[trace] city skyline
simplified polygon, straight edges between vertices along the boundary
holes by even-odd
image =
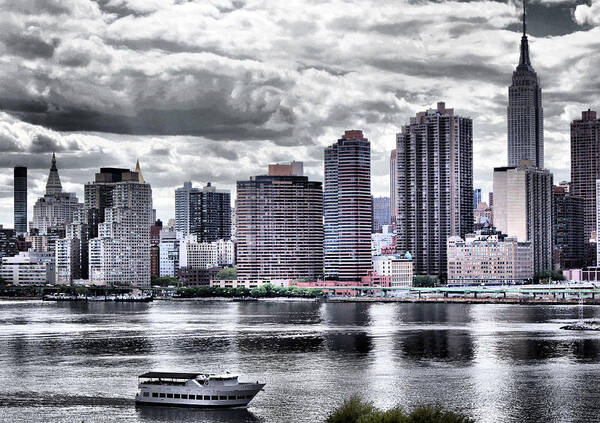
[[[506,121],[507,87],[518,60],[521,31],[521,3],[467,3],[383,4],[376,13],[364,6],[306,5],[305,15],[294,23],[285,18],[296,3],[247,7],[240,3],[216,7],[162,2],[165,10],[153,10],[152,4],[124,0],[108,5],[72,0],[79,8],[46,2],[48,7],[36,11],[33,1],[7,7],[14,19],[3,39],[7,64],[0,73],[0,149],[3,153],[0,162],[0,223],[12,227],[12,167],[21,163],[29,167],[29,205],[44,193],[49,155],[56,150],[60,163],[64,190],[83,198],[83,184],[92,180],[96,169],[103,166],[131,166],[139,156],[147,180],[152,184],[159,219],[174,218],[173,190],[187,179],[200,186],[210,181],[235,195],[235,182],[260,173],[269,162],[305,161],[305,174],[312,180],[322,180],[322,151],[346,129],[361,129],[372,144],[373,196],[389,195],[388,159],[401,126],[417,111],[433,107],[438,100],[452,105],[460,115],[473,118],[474,146],[474,185],[486,192],[491,188],[492,168],[506,163]],[[599,32],[598,1],[586,6],[568,2],[538,2],[528,5],[528,30],[530,54],[544,91],[546,166],[555,174],[555,183],[569,178],[569,123],[587,109],[600,107],[592,98],[597,58],[591,54]],[[229,42],[218,41],[218,33],[245,19],[251,23],[246,29],[238,28]],[[196,120],[213,122],[212,128],[193,123],[190,113],[182,113],[180,123],[174,127],[174,110],[193,110]],[[257,22],[264,22],[268,13],[282,20],[270,19],[261,45],[257,38]],[[171,24],[168,15],[181,22],[182,33],[162,32],[161,25]],[[128,78],[124,99],[116,95],[118,78]],[[158,99],[164,107],[158,117],[143,113],[145,107],[156,108]],[[145,38],[128,31],[126,23],[147,29]],[[197,33],[198,22],[211,21],[211,31]],[[110,114],[111,127],[97,123]],[[441,89],[444,78],[450,79],[449,89]],[[94,24],[82,26],[83,15]],[[70,24],[60,30],[57,23],[65,21]],[[153,18],[159,27],[149,30]],[[248,49],[247,41],[260,44]],[[18,26],[30,22],[26,31]],[[369,49],[380,41],[384,46]],[[574,76],[568,67],[579,69]]]

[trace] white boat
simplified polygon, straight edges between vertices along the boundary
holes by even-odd
[[[238,382],[238,375],[232,374],[228,372],[221,374],[187,373],[155,372],[149,372],[139,376],[138,391],[136,395],[136,404],[170,406],[193,407],[245,407],[266,384],[263,383]]]

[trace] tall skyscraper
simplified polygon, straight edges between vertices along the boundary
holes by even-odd
[[[360,130],[349,130],[334,144],[325,149],[324,176],[324,260],[325,276],[343,281],[360,281],[361,277],[366,275],[372,266],[371,255],[371,215],[372,211],[371,194],[370,143]]]
[[[516,236],[519,241],[532,241],[534,256],[534,272],[552,269],[552,212],[553,176],[549,171],[537,168],[531,162],[523,161],[520,167],[502,167],[494,169],[493,182],[494,201],[493,216],[494,224],[498,230],[510,236]]]
[[[237,182],[237,271],[238,279],[247,280],[263,280],[308,278],[315,280],[322,274],[323,266],[323,200],[322,183],[309,181],[307,177],[295,175],[291,172],[284,176],[279,168],[276,175],[250,177],[250,180]]]
[[[51,166],[46,185],[45,195],[37,200],[33,208],[33,214],[32,229],[36,229],[40,235],[46,235],[51,228],[65,228],[66,225],[73,222],[78,210],[82,208],[82,204],[78,202],[77,196],[73,193],[63,192],[61,183],[56,164],[56,157],[54,153],[52,155]]]
[[[565,184],[553,187],[553,201],[552,205],[553,213],[552,219],[553,229],[553,258],[554,266],[560,269],[565,269],[580,268],[585,265],[584,242],[584,199],[576,197],[569,193],[569,186]]]
[[[443,275],[447,272],[447,238],[451,236],[462,236],[473,231],[473,200],[472,119],[454,115],[454,109],[447,109],[444,103],[439,102],[437,108],[418,113],[397,135],[397,184],[398,190],[397,251],[409,251],[414,259],[416,274]]]
[[[100,197],[110,190],[111,198],[104,198],[103,222],[98,225],[98,236],[89,240],[89,283],[105,285],[125,284],[143,288],[150,287],[151,266],[150,243],[150,228],[152,224],[152,193],[150,185],[145,182],[140,172],[104,168],[96,177],[96,183],[86,185],[86,193],[90,194],[90,206],[96,205],[92,198],[94,193],[100,193]]]
[[[521,42],[519,63],[512,77],[512,84],[509,88],[508,117],[508,166],[519,167],[522,160],[528,160],[537,168],[544,169],[544,142],[543,119],[542,92],[536,73],[531,65],[528,42],[526,31],[526,13],[524,2],[523,17],[523,33]]]
[[[14,169],[14,228],[17,234],[22,234],[27,233],[27,167],[23,166],[16,166]]]
[[[596,208],[596,180],[600,178],[600,122],[595,111],[588,110],[582,113],[582,118],[573,121],[570,128],[571,138],[571,182],[570,191],[573,196],[583,199],[584,215],[583,214],[584,230],[585,256],[587,265],[595,265],[595,245],[588,241],[597,237],[596,228],[597,213]]]
[[[395,224],[397,217],[397,150],[393,149],[390,154],[390,200],[391,222]]]
[[[191,182],[185,182],[183,187],[175,190],[175,229],[185,237],[190,234],[196,235],[199,242],[211,242],[220,239],[231,239],[231,207],[230,192],[226,190],[218,190],[209,182],[203,189],[193,188]]]
[[[183,187],[177,188],[175,191],[175,227],[176,231],[181,232],[184,238],[189,234],[190,214],[190,194],[193,190],[197,191],[197,188],[192,188],[192,181],[184,182]]]

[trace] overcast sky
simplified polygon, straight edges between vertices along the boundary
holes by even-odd
[[[83,198],[83,186],[102,165],[134,168],[138,156],[145,179],[152,184],[155,207],[163,221],[174,216],[174,188],[191,179],[196,186],[211,181],[219,188],[235,189],[235,181],[264,173],[269,162],[303,160],[308,177],[322,181],[323,147],[334,142],[347,129],[362,129],[372,144],[373,195],[389,195],[389,154],[395,145],[395,133],[413,115],[443,100],[459,114],[474,119],[474,187],[491,190],[492,168],[506,164],[506,116],[507,88],[519,55],[521,3],[484,1],[426,1],[194,0],[0,0],[0,223],[12,228],[12,167],[20,163],[29,167],[29,217],[34,200],[43,193],[52,151],[56,151],[63,187]],[[600,1],[538,0],[528,5],[531,59],[543,85],[546,165],[558,180],[569,180],[569,122],[584,110],[600,108]]]

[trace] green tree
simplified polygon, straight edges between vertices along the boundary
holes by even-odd
[[[217,273],[216,278],[218,280],[233,280],[237,279],[237,271],[235,267],[228,267],[221,270]]]
[[[537,272],[534,277],[534,284],[541,284],[546,283],[552,281],[559,281],[566,280],[561,270],[551,270],[545,269],[547,270],[542,270]]]
[[[416,287],[434,287],[438,285],[438,280],[437,278],[425,275],[415,275],[413,281],[413,286]]]
[[[397,407],[386,411],[377,409],[372,403],[364,400],[358,396],[354,395],[339,407],[327,418],[326,423],[472,423],[475,421],[466,416],[446,410],[439,406],[419,406],[409,413],[404,412],[401,408]]]

